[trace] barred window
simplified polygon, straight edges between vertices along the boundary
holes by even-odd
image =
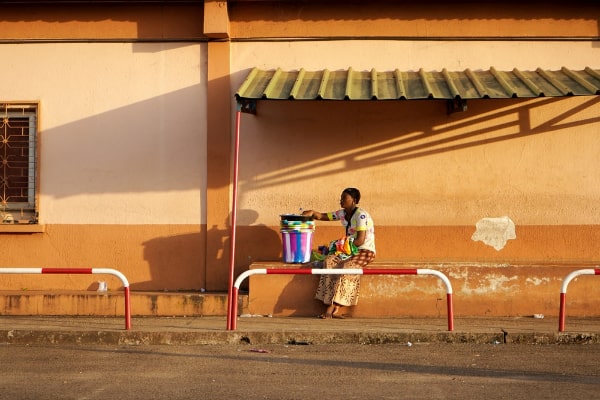
[[[38,223],[37,192],[37,122],[38,104],[24,104],[0,103],[0,219],[2,224],[34,224]]]

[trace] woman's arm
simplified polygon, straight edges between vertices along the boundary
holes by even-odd
[[[314,210],[306,210],[302,212],[302,215],[305,216],[313,217],[313,219],[325,221],[329,220],[326,213],[322,213]]]
[[[364,244],[366,237],[366,230],[356,231],[356,237],[353,242],[356,247],[360,247],[363,243]]]

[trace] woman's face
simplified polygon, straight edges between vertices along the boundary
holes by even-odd
[[[351,195],[345,192],[344,191],[341,195],[340,202],[340,206],[345,209],[349,209],[351,208],[355,205],[354,200]]]

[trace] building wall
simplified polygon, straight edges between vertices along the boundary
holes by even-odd
[[[351,102],[259,102],[257,116],[245,115],[242,120],[241,163],[241,207],[258,211],[258,222],[273,226],[278,225],[278,214],[314,207],[323,210],[336,207],[339,193],[343,187],[355,185],[365,189],[364,206],[371,205],[379,226],[472,226],[483,217],[508,215],[521,226],[552,225],[596,225],[598,221],[594,213],[599,176],[590,171],[599,149],[596,143],[598,99],[593,96],[580,98],[487,100],[469,101],[467,112],[447,115],[445,101]],[[466,46],[452,42],[436,42],[436,53],[429,51],[432,42],[343,41],[318,43],[235,43],[234,88],[240,85],[257,58],[265,69],[340,69],[352,66],[356,69],[399,70],[482,69],[486,68],[531,70],[542,64],[546,68],[561,68],[551,55],[566,49],[566,43],[529,43],[516,65],[511,57],[516,45],[500,41],[491,45],[471,42]],[[585,44],[570,44],[571,61],[578,69],[593,64],[598,55]],[[377,57],[378,54],[412,54],[410,58]],[[454,54],[454,59],[440,58],[439,54]],[[311,56],[311,51],[319,51],[320,57]]]
[[[242,117],[240,207],[247,217],[241,219],[254,241],[262,231],[262,246],[247,245],[237,264],[268,259],[264,249],[270,248],[274,260],[280,244],[271,231],[278,231],[278,214],[313,208],[323,211],[336,209],[340,191],[349,185],[361,188],[364,197],[361,203],[374,216],[379,260],[393,260],[407,267],[432,265],[446,273],[455,284],[457,315],[530,315],[534,313],[556,314],[561,279],[573,269],[597,263],[599,229],[596,211],[599,175],[592,171],[600,151],[597,141],[600,100],[595,97],[578,98],[489,100],[469,101],[467,112],[447,115],[444,101],[376,102],[259,102],[256,116],[246,115]],[[569,8],[558,5],[541,10],[538,4],[506,7],[459,5],[448,11],[417,6],[394,10],[352,4],[343,10],[279,5],[276,12],[267,4],[243,19],[243,6],[232,12],[232,33],[249,36],[233,44],[232,89],[237,88],[251,68],[294,70],[346,69],[363,70],[442,70],[486,69],[511,70],[559,69],[567,63],[573,70],[595,65],[599,55],[593,39],[598,36],[598,11],[592,8]],[[359,305],[352,311],[355,315],[438,315],[443,292],[438,282],[406,282],[404,278],[370,277],[365,280]],[[319,311],[318,303],[309,301],[316,286],[315,277],[250,277],[250,311],[258,314],[311,315]],[[494,246],[474,239],[480,219],[507,216],[515,223],[515,237]],[[314,247],[342,235],[344,231],[334,223],[317,223]],[[571,289],[579,301],[569,306],[573,312],[589,316],[589,286]],[[260,25],[249,22],[261,19]]]
[[[600,11],[595,6],[508,2],[510,6],[458,2],[451,9],[433,1],[426,7],[395,2],[268,2],[240,1],[223,8],[220,1],[204,4],[6,6],[0,19],[0,47],[4,60],[0,77],[1,101],[40,101],[40,219],[45,232],[28,234],[0,233],[3,250],[0,266],[114,267],[125,273],[133,290],[227,290],[232,149],[231,133],[235,130],[233,95],[251,68],[364,69],[436,70],[561,68],[597,67]],[[335,209],[342,187],[357,186],[365,193],[362,205],[372,213],[377,225],[378,257],[408,264],[444,261],[464,300],[460,314],[488,312],[480,307],[494,297],[498,282],[510,282],[510,302],[534,288],[539,304],[551,304],[557,283],[571,265],[595,263],[599,233],[596,206],[600,176],[592,167],[598,158],[599,104],[597,97],[469,101],[467,112],[447,115],[445,102],[260,102],[257,116],[242,115],[236,275],[247,269],[253,261],[281,259],[278,215],[304,208]],[[5,289],[80,289],[92,286],[97,277],[74,276],[30,277],[3,275],[0,279]],[[516,236],[498,250],[471,237],[480,218],[509,216],[516,224]],[[275,285],[252,292],[268,304],[277,298],[304,302],[308,285],[278,292]],[[341,234],[339,225],[319,223],[314,242],[321,244]],[[357,314],[372,315],[381,306],[368,288]],[[490,313],[526,313],[526,306],[497,305]],[[547,281],[530,269],[555,264]],[[415,313],[431,313],[429,298]],[[503,271],[494,266],[509,264],[524,266]],[[382,280],[372,287],[387,288],[394,281]]]
[[[524,1],[508,0],[501,3],[489,2],[455,1],[450,8],[444,0],[434,0],[423,3],[374,0],[368,2],[336,0],[325,3],[318,1],[292,2],[230,1],[231,37],[248,39],[337,38],[396,38],[400,40],[418,38],[477,38],[486,40],[490,38],[575,38],[588,40],[598,36],[598,8],[593,2],[576,0],[570,3],[554,1]]]
[[[57,42],[50,44],[38,43],[0,44],[0,50],[10,62],[2,63],[2,101],[39,101],[40,224],[45,228],[43,233],[13,234],[9,226],[2,227],[1,241],[3,249],[1,263],[3,267],[96,267],[115,268],[127,275],[133,290],[198,290],[205,287],[206,211],[206,76],[207,52],[206,43],[96,43]],[[3,289],[87,289],[99,277],[33,277],[1,276]],[[120,282],[110,282],[115,289]]]
[[[597,218],[594,212],[599,176],[590,171],[599,149],[596,143],[598,99],[594,97],[577,98],[469,101],[467,112],[447,115],[444,101],[376,102],[259,102],[257,116],[246,115],[242,117],[240,207],[249,217],[240,224],[278,228],[278,215],[303,208],[334,209],[340,192],[345,186],[357,186],[365,192],[363,207],[370,209],[377,223],[380,257],[411,260],[496,260],[533,262],[543,260],[577,261],[594,259]],[[594,64],[600,55],[592,39],[598,36],[599,10],[586,4],[571,8],[557,3],[541,9],[539,3],[500,5],[463,3],[449,9],[385,2],[367,5],[359,3],[321,5],[311,2],[302,5],[236,2],[230,10],[232,43],[232,90],[236,90],[252,68],[294,70],[346,69],[363,70],[442,70],[487,69],[510,70],[561,69],[566,59],[556,54],[568,54],[569,68],[581,69]],[[470,239],[480,218],[509,216],[517,225],[517,238],[500,251]],[[324,240],[340,228],[319,223],[315,240]],[[275,257],[276,239],[272,236],[268,242]],[[574,239],[564,246],[566,234]]]
[[[596,204],[599,176],[590,170],[600,150],[597,142],[599,101],[595,98],[534,99],[532,100],[470,101],[466,113],[446,116],[444,102],[354,103],[327,104],[317,103],[260,103],[257,116],[246,116],[243,121],[241,155],[240,209],[253,210],[252,219],[242,220],[242,224],[263,224],[277,228],[280,214],[295,212],[300,208],[326,211],[338,208],[339,194],[344,187],[355,186],[363,191],[362,206],[370,211],[378,226],[378,242],[382,257],[391,258],[530,260],[593,260],[598,249],[589,228],[572,231],[571,226],[597,226]],[[471,240],[477,222],[482,218],[509,216],[517,226],[517,238],[500,251]],[[327,228],[333,224],[319,223],[318,230]],[[439,234],[438,241],[421,241],[425,237],[434,238]],[[394,232],[404,232],[400,239]]]

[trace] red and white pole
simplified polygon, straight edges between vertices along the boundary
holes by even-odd
[[[563,280],[561,287],[560,298],[559,321],[559,332],[563,332],[565,327],[566,310],[566,296],[567,288],[570,282],[575,278],[582,275],[600,275],[600,269],[581,269],[572,272],[567,275]]]
[[[239,147],[240,135],[241,113],[241,103],[238,102],[237,106],[235,130],[235,138],[233,164],[233,184],[232,195],[231,216],[230,225],[231,223],[230,238],[230,256],[228,294],[227,321],[227,330],[232,330],[232,326],[235,322],[237,310],[237,291],[233,290],[233,285],[235,270],[235,258],[236,236],[237,212],[238,188],[239,164]]]
[[[104,268],[0,268],[0,274],[107,274],[115,276],[120,279],[124,287],[125,307],[125,329],[130,331],[131,327],[130,289],[128,281],[124,274],[114,269]]]

